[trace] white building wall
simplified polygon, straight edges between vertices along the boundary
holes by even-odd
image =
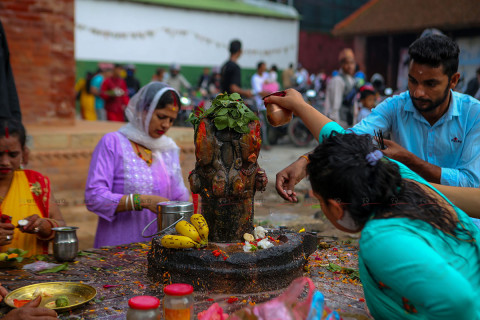
[[[276,64],[280,68],[285,68],[290,63],[297,61],[299,25],[298,21],[263,17],[189,10],[119,1],[83,0],[75,0],[75,60],[112,61],[163,64],[179,63],[183,65],[201,66],[208,65],[221,65],[228,57],[228,43],[235,38],[242,40],[244,53],[238,63],[247,68],[255,68],[258,61],[263,60],[269,65]]]

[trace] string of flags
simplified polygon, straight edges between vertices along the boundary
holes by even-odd
[[[228,43],[221,42],[204,35],[191,31],[183,29],[175,29],[167,27],[163,27],[156,29],[152,29],[141,31],[133,31],[127,32],[121,31],[121,32],[95,28],[96,27],[90,27],[86,25],[75,23],[75,28],[81,31],[87,31],[95,35],[108,38],[121,39],[127,39],[127,38],[144,40],[143,39],[153,38],[157,33],[162,32],[174,37],[179,36],[187,36],[192,35],[199,41],[206,43],[210,45],[214,45],[218,48],[228,49]],[[295,50],[297,46],[293,45],[263,50],[255,49],[244,49],[242,54],[253,55],[266,55],[287,53],[291,50]]]

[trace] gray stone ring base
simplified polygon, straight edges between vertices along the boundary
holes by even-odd
[[[241,244],[210,243],[205,249],[170,249],[162,247],[159,237],[154,238],[148,256],[148,275],[151,280],[165,284],[174,283],[187,283],[193,285],[196,291],[223,293],[254,293],[281,289],[286,287],[295,279],[303,275],[303,268],[308,258],[317,248],[317,236],[310,233],[288,233],[280,234],[270,233],[269,235],[278,241],[274,247],[253,252],[243,252]],[[222,254],[218,255],[218,251],[214,250],[221,250]]]

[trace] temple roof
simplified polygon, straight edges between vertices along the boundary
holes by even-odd
[[[478,1],[466,0],[404,0],[400,1],[396,0],[371,0],[365,4],[349,16],[337,24],[332,31],[333,35],[338,36],[371,35],[377,35],[397,33],[418,33],[427,28],[437,28],[443,31],[445,30],[464,29],[475,27],[480,27],[480,9]]]

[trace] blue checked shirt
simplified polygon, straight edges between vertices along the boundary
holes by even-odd
[[[373,130],[381,129],[385,133],[390,132],[392,140],[425,161],[437,166],[441,167],[441,184],[454,186],[471,187],[480,187],[480,101],[466,95],[452,91],[452,98],[449,109],[432,127],[414,107],[410,98],[408,91],[398,95],[387,99],[372,110],[371,114],[351,129],[358,134],[374,134]]]

